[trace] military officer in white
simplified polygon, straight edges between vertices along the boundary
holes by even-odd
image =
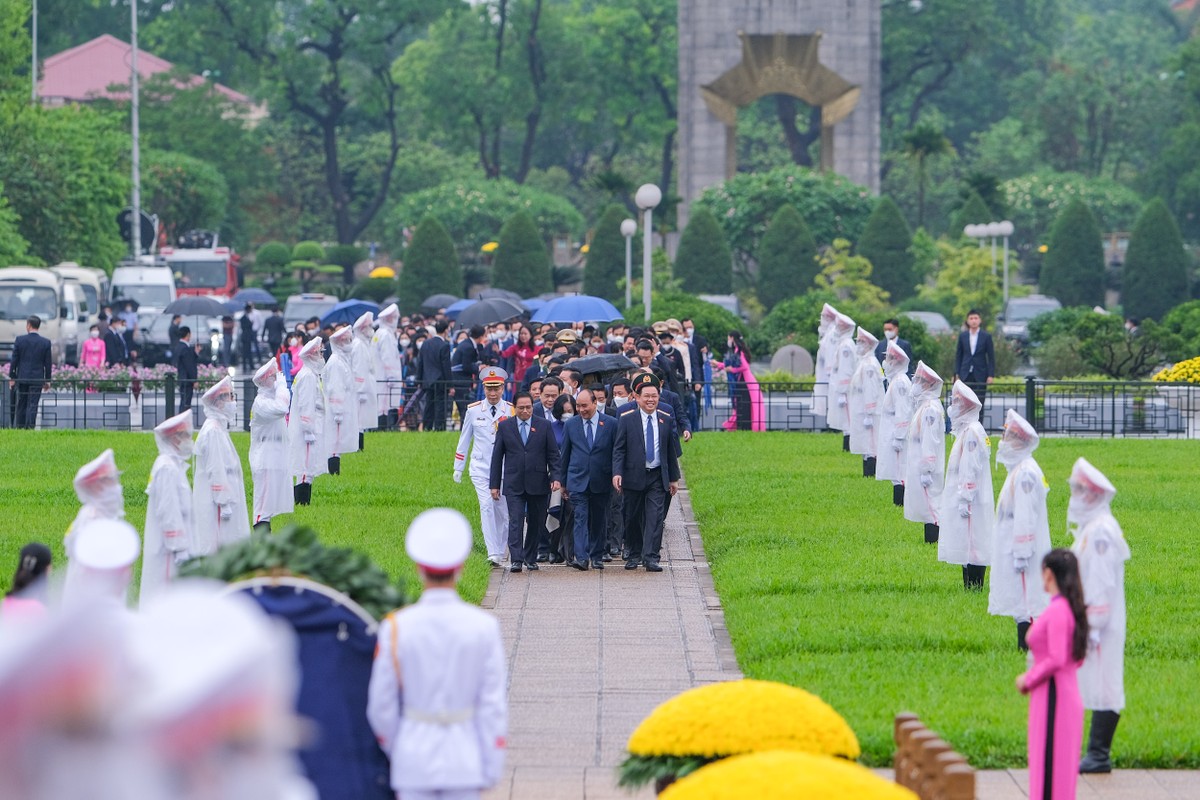
[[[1112,769],[1110,756],[1112,741],[1125,701],[1123,677],[1124,650],[1126,635],[1126,611],[1124,582],[1125,564],[1131,554],[1121,528],[1111,512],[1110,505],[1116,489],[1106,476],[1081,457],[1075,464],[1069,481],[1068,526],[1075,538],[1072,549],[1078,559],[1088,617],[1089,647],[1084,663],[1078,672],[1080,690],[1085,708],[1093,711],[1086,754],[1080,764],[1080,773],[1108,773]]]
[[[253,483],[253,522],[256,529],[266,532],[271,530],[270,520],[276,515],[292,513],[294,509],[294,492],[288,467],[287,434],[287,415],[289,411],[290,396],[286,381],[280,373],[276,360],[272,357],[254,374],[253,381],[258,389],[251,411],[249,461]]]
[[[480,509],[482,531],[492,567],[499,567],[504,558],[507,547],[508,525],[507,505],[503,500],[497,501],[492,498],[489,487],[491,456],[498,424],[514,413],[511,404],[502,398],[507,373],[498,367],[484,366],[480,371],[480,380],[484,387],[485,399],[469,405],[462,423],[461,433],[455,453],[454,478],[456,483],[461,482],[467,458],[467,449],[472,449],[470,460],[470,478],[475,487]]]
[[[368,692],[367,719],[391,762],[391,786],[402,800],[470,800],[499,781],[505,757],[507,714],[505,654],[497,619],[460,599],[454,587],[472,545],[471,526],[459,512],[438,507],[420,514],[408,528],[405,550],[417,565],[425,588],[418,602],[388,616],[381,624]]]

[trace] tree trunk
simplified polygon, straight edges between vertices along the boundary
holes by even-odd
[[[797,100],[789,95],[780,94],[775,96],[777,113],[793,162],[798,165],[812,168],[814,164],[809,150],[812,144],[820,139],[820,107],[810,108],[809,123],[805,132],[800,132],[796,123],[798,111]]]

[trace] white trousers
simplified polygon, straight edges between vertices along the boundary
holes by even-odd
[[[508,515],[506,499],[502,496],[499,501],[493,500],[491,496],[488,477],[471,475],[471,480],[475,488],[480,508],[481,526],[489,559],[499,562],[503,560],[508,548]]]

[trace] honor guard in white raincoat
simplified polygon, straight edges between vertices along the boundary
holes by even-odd
[[[940,532],[937,555],[940,561],[962,566],[964,588],[982,590],[986,566],[991,563],[994,522],[994,497],[992,489],[989,437],[979,420],[982,405],[973,391],[960,380],[953,384],[949,414],[954,441],[947,461],[945,484],[939,516]]]
[[[827,415],[832,355],[834,323],[838,315],[837,309],[825,302],[821,311],[818,329],[818,344],[815,361],[814,413]]]
[[[893,501],[895,506],[902,506],[904,502],[904,469],[906,461],[907,436],[913,413],[911,396],[912,384],[907,375],[910,356],[892,339],[887,346],[883,367],[888,384],[883,401],[879,431],[876,479],[892,481],[893,485]]]
[[[119,519],[124,517],[123,491],[112,449],[107,449],[96,458],[79,468],[74,478],[73,484],[76,494],[82,505],[64,538],[64,547],[67,557],[67,569],[64,585],[64,599],[69,596],[78,577],[78,569],[75,563],[75,542],[78,530],[91,521],[97,519]]]
[[[921,361],[918,365],[912,380],[912,401],[913,413],[908,432],[904,471],[905,480],[904,509],[905,518],[911,521],[925,523],[925,543],[937,543],[939,533],[939,506],[945,480],[945,416],[940,398],[943,382],[936,372]]]
[[[386,418],[390,411],[398,408],[401,398],[403,383],[403,359],[399,349],[399,341],[397,335],[397,326],[399,319],[399,310],[395,304],[391,304],[382,310],[377,317],[378,326],[371,340],[371,349],[377,386],[377,414],[384,419],[378,422],[380,427],[385,427],[387,423]]]
[[[78,568],[78,577],[70,595],[64,599],[64,605],[71,607],[100,604],[110,604],[124,608],[131,577],[131,569],[141,548],[141,541],[135,529],[122,519],[98,518],[87,523],[78,530],[75,546],[75,558]]]
[[[253,486],[253,522],[255,526],[263,525],[269,532],[271,519],[276,515],[291,513],[294,509],[294,499],[287,457],[287,417],[290,401],[290,393],[276,361],[273,357],[254,374],[253,381],[258,390],[251,411],[249,461]]]
[[[295,503],[307,506],[311,501],[312,483],[316,476],[325,474],[328,466],[327,449],[325,442],[325,402],[321,384],[321,375],[325,364],[322,352],[322,339],[316,336],[302,347],[300,354],[303,366],[293,380],[288,423],[288,463],[291,475],[296,482],[294,489]]]
[[[375,375],[375,367],[371,349],[371,342],[374,331],[373,325],[374,317],[373,313],[368,311],[359,317],[353,325],[354,339],[351,361],[357,399],[358,428],[360,433],[377,427],[378,421],[377,385]],[[359,443],[359,450],[363,450],[364,440],[360,434]]]
[[[326,409],[325,431],[329,448],[329,460],[328,467],[331,474],[340,474],[340,456],[357,452],[359,427],[356,389],[351,361],[353,346],[353,331],[349,326],[338,329],[330,337],[332,352],[323,374]]]
[[[850,386],[848,410],[849,416],[850,452],[863,456],[863,477],[874,477],[879,445],[878,437],[885,391],[881,366],[875,355],[878,338],[859,326],[855,348],[857,362]]]
[[[1033,456],[1041,439],[1032,425],[1014,410],[1008,409],[1003,437],[997,446],[996,460],[1007,468],[1008,474],[997,498],[988,610],[991,615],[1012,617],[1016,621],[1018,649],[1026,651],[1025,635],[1032,620],[1043,612],[1050,601],[1039,575],[1042,560],[1052,548],[1049,531],[1046,502],[1048,488],[1043,473]]]
[[[851,380],[858,363],[855,345],[852,338],[856,325],[851,318],[843,314],[839,314],[835,321],[831,356],[830,397],[827,425],[834,430],[842,431],[845,435],[843,447],[848,450],[849,420],[848,398]]]
[[[482,531],[490,563],[499,567],[505,556],[508,537],[508,520],[507,503],[503,500],[497,501],[492,498],[489,485],[492,450],[499,422],[514,415],[513,406],[502,398],[507,373],[498,367],[484,366],[478,373],[486,395],[484,400],[470,404],[462,421],[461,434],[456,448],[453,477],[456,483],[461,482],[470,449],[470,478],[475,488],[480,509]]]
[[[206,417],[195,443],[196,456],[193,495],[193,539],[189,552],[192,557],[210,555],[226,545],[248,538],[251,532],[247,508],[242,463],[227,429],[235,421],[236,409],[232,382],[229,377],[224,377],[200,398]]]
[[[1125,703],[1123,668],[1126,633],[1125,564],[1131,553],[1120,526],[1112,514],[1110,504],[1117,491],[1106,476],[1081,457],[1074,465],[1069,482],[1071,494],[1068,506],[1068,528],[1074,535],[1072,550],[1078,559],[1088,617],[1089,650],[1078,675],[1084,707],[1093,711],[1087,752],[1079,767],[1082,773],[1105,773],[1111,771],[1110,755],[1112,739]]]
[[[459,512],[439,508],[424,512],[415,519],[407,531],[406,550],[418,567],[425,587],[418,603],[389,615],[381,624],[368,693],[367,719],[391,762],[391,786],[403,800],[468,800],[500,779],[505,755],[507,715],[505,654],[497,619],[460,599],[454,587],[472,544],[471,526]]]
[[[189,558],[188,550],[192,537],[192,488],[187,476],[193,449],[193,434],[192,413],[188,410],[166,420],[153,429],[159,454],[152,468],[146,492],[148,496],[139,600],[140,605],[161,592],[176,575],[177,564]]]

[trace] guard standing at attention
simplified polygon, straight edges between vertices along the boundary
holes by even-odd
[[[503,560],[508,538],[508,514],[506,501],[493,499],[489,486],[492,451],[499,423],[515,414],[511,405],[503,399],[504,386],[508,376],[506,371],[498,367],[483,367],[478,374],[484,389],[485,399],[468,405],[461,422],[461,434],[456,448],[453,478],[459,484],[467,462],[467,453],[470,448],[470,478],[475,488],[480,509],[481,526],[489,560],[493,567],[499,567]]]

